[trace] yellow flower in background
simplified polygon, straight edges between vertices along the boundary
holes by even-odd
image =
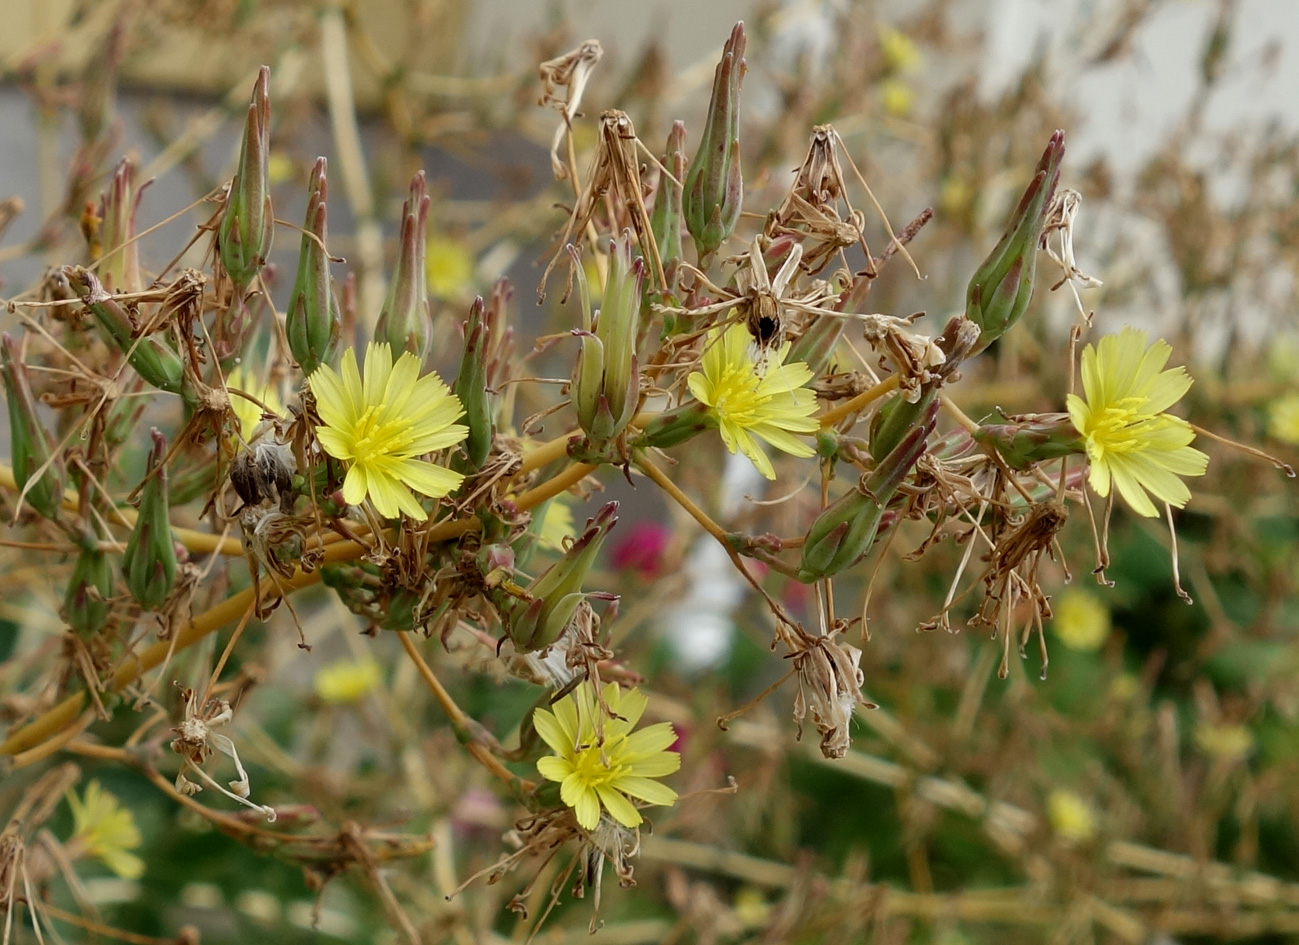
[[[267,164],[267,176],[269,184],[276,185],[288,181],[295,176],[295,165],[293,159],[283,152],[273,151],[269,156]]]
[[[1094,836],[1096,827],[1095,813],[1085,799],[1075,792],[1065,789],[1053,789],[1047,799],[1047,812],[1053,831],[1061,838],[1071,843],[1085,842]]]
[[[881,104],[887,114],[901,118],[909,114],[914,102],[914,90],[905,82],[894,79],[887,79],[880,83],[878,93]]]
[[[1054,633],[1067,648],[1079,651],[1094,651],[1102,646],[1109,634],[1111,627],[1111,619],[1109,610],[1098,596],[1088,591],[1076,588],[1069,588],[1062,593],[1053,608],[1054,614],[1052,625]]]
[[[900,72],[911,71],[920,64],[922,57],[920,50],[909,36],[889,26],[881,25],[879,29],[879,39],[882,58],[887,69],[891,71]]]
[[[316,429],[316,437],[327,453],[350,464],[343,488],[344,501],[356,505],[368,497],[379,514],[390,519],[402,513],[420,521],[427,517],[411,491],[437,499],[456,489],[464,478],[462,474],[416,458],[455,445],[467,437],[467,427],[454,423],[465,414],[460,401],[434,372],[420,377],[420,361],[413,353],[404,352],[394,365],[388,343],[371,343],[366,350],[364,379],[359,373],[354,349],[349,347],[342,357],[340,372],[323,364],[307,379],[324,425]]]
[[[537,531],[537,539],[542,546],[554,550],[562,550],[564,539],[574,534],[574,517],[569,503],[573,498],[565,492],[548,501],[542,511],[541,519]]]
[[[1198,747],[1206,754],[1224,761],[1242,761],[1253,752],[1255,744],[1253,734],[1246,726],[1235,724],[1217,724],[1201,723],[1195,727],[1194,739]]]
[[[1267,432],[1273,437],[1283,442],[1299,445],[1299,391],[1290,391],[1278,398],[1269,405],[1267,420]]]
[[[325,703],[336,705],[352,704],[358,701],[378,686],[382,679],[382,672],[378,663],[371,659],[342,659],[331,663],[317,671],[313,679],[313,688],[317,696]]]
[[[144,873],[145,863],[141,858],[130,851],[140,846],[142,841],[140,832],[130,811],[120,806],[115,796],[103,790],[97,781],[93,780],[87,785],[81,800],[71,791],[65,796],[74,818],[74,828],[69,844],[76,849],[99,859],[111,870],[123,879],[137,879]]]
[[[1147,492],[1179,509],[1190,499],[1190,491],[1179,477],[1204,475],[1209,457],[1189,445],[1196,434],[1185,420],[1163,413],[1185,394],[1193,382],[1182,367],[1162,370],[1173,350],[1162,339],[1147,348],[1145,332],[1125,327],[1120,334],[1103,337],[1098,346],[1086,345],[1082,355],[1082,381],[1085,399],[1070,393],[1067,404],[1071,420],[1084,439],[1090,463],[1089,483],[1098,496],[1109,496],[1112,484],[1135,513],[1154,518],[1158,513]]]
[[[468,292],[472,285],[475,266],[474,259],[461,242],[443,235],[429,235],[426,245],[426,276],[429,293],[438,298],[456,298]]]
[[[539,708],[533,714],[536,731],[555,753],[538,759],[537,770],[548,780],[559,782],[562,802],[573,809],[579,825],[593,831],[599,824],[602,806],[614,820],[628,828],[639,826],[643,819],[631,799],[654,805],[673,805],[677,799],[676,791],[652,779],[662,777],[680,769],[680,755],[667,749],[677,738],[669,722],[658,723],[632,733],[649,701],[639,690],[622,691],[616,683],[606,683],[598,700],[594,686],[586,680],[553,705],[553,711]]]
[[[767,370],[760,375],[751,352],[752,344],[749,332],[741,325],[736,324],[725,330],[715,329],[708,334],[701,372],[692,372],[688,378],[689,389],[700,402],[711,408],[724,443],[730,452],[742,451],[767,479],[775,479],[774,467],[754,438],[758,438],[785,452],[798,457],[814,456],[814,448],[791,433],[811,433],[819,430],[819,423],[813,416],[817,407],[814,392],[803,387],[812,377],[810,369],[802,362],[782,363],[790,347],[788,343],[767,355]]]
[[[282,414],[284,408],[277,392],[268,384],[257,379],[241,365],[234,368],[227,377],[225,382],[227,390],[237,390],[245,392],[256,398],[274,414]],[[257,428],[262,421],[263,410],[257,403],[238,394],[231,393],[229,399],[231,408],[240,425],[240,434],[245,443],[250,442]]]

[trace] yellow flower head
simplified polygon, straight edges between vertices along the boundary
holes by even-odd
[[[74,818],[74,829],[70,844],[84,852],[103,861],[106,866],[120,877],[126,879],[138,879],[145,870],[144,860],[129,851],[141,845],[141,835],[130,810],[121,807],[114,795],[102,789],[97,781],[93,780],[87,785],[82,800],[70,791],[66,796]]]
[[[1056,789],[1051,791],[1047,799],[1048,817],[1055,833],[1065,841],[1071,843],[1079,843],[1087,841],[1094,835],[1096,826],[1094,813],[1088,802],[1075,792],[1065,789]]]
[[[810,369],[802,362],[782,363],[790,348],[788,343],[767,355],[767,370],[760,374],[751,353],[751,336],[741,324],[734,324],[728,329],[714,329],[707,337],[701,372],[692,372],[688,378],[689,389],[696,398],[711,409],[724,442],[730,452],[742,451],[766,478],[775,479],[774,467],[754,438],[760,438],[780,450],[798,457],[811,457],[815,452],[811,446],[790,434],[816,432],[820,425],[812,415],[816,410],[815,394],[803,386],[813,377]]]
[[[279,414],[283,413],[283,405],[277,393],[269,384],[257,380],[250,371],[246,371],[243,366],[236,366],[227,377],[225,383],[228,390],[239,390],[247,393],[261,401],[272,413]],[[232,393],[229,399],[231,408],[240,425],[240,434],[245,443],[250,442],[255,432],[262,421],[263,411],[258,404],[241,395]]]
[[[426,275],[429,292],[439,299],[453,299],[467,293],[473,285],[474,260],[461,241],[443,235],[429,234],[426,245]]]
[[[460,401],[435,373],[419,377],[420,361],[413,353],[404,352],[394,365],[389,344],[375,342],[367,347],[364,379],[360,376],[354,348],[348,348],[341,360],[341,372],[322,364],[308,379],[323,425],[315,430],[319,442],[327,453],[350,464],[342,492],[347,503],[356,505],[368,497],[379,514],[390,518],[402,513],[421,521],[427,516],[410,491],[438,499],[460,486],[464,475],[417,458],[454,445],[466,438],[467,428],[454,422],[465,414]]]
[[[336,705],[355,703],[376,687],[382,679],[382,672],[378,663],[371,659],[355,660],[343,659],[331,663],[317,671],[313,680],[313,687],[317,696],[324,702]]]
[[[537,761],[538,771],[549,780],[559,782],[562,801],[574,810],[578,823],[587,830],[594,830],[600,822],[602,805],[612,818],[627,828],[637,827],[643,819],[629,798],[656,805],[673,805],[677,799],[676,791],[651,779],[674,773],[680,766],[680,755],[667,749],[677,738],[669,722],[658,723],[632,734],[648,703],[647,697],[637,690],[622,691],[615,682],[606,684],[598,700],[593,684],[584,680],[572,693],[555,703],[552,711],[538,708],[533,715],[536,731],[555,753]]]
[[[1103,644],[1109,633],[1111,626],[1110,612],[1098,596],[1088,591],[1076,588],[1070,588],[1062,593],[1054,609],[1053,627],[1055,634],[1067,648],[1079,651],[1094,651]]]
[[[1299,444],[1299,391],[1290,391],[1272,402],[1268,409],[1267,430],[1270,435],[1277,439],[1290,444]]]
[[[1194,738],[1197,746],[1208,755],[1227,761],[1242,761],[1254,751],[1254,736],[1247,727],[1237,724],[1220,724],[1200,723],[1195,727]]]
[[[1189,490],[1179,477],[1204,475],[1209,457],[1189,445],[1195,436],[1188,422],[1163,412],[1183,397],[1193,382],[1182,367],[1162,370],[1173,349],[1161,339],[1147,349],[1145,332],[1125,327],[1120,334],[1103,337],[1097,346],[1087,345],[1082,354],[1082,381],[1085,399],[1070,394],[1067,405],[1071,420],[1084,439],[1091,467],[1089,482],[1098,495],[1108,497],[1112,483],[1129,506],[1140,515],[1152,517],[1158,514],[1147,492],[1179,509],[1191,498]]]

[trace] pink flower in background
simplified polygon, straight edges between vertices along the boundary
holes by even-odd
[[[672,537],[671,529],[663,523],[651,521],[639,521],[633,523],[611,547],[611,563],[615,569],[635,571],[643,577],[656,577],[664,571],[664,559]]]

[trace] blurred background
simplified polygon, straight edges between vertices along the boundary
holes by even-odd
[[[318,850],[241,843],[176,805],[135,772],[81,757],[82,783],[97,778],[134,813],[145,871],[132,879],[89,864],[35,892],[70,916],[53,924],[66,941],[203,941],[552,942],[1283,942],[1299,937],[1299,522],[1295,486],[1269,462],[1205,442],[1213,464],[1179,523],[1180,576],[1195,605],[1176,596],[1166,527],[1118,517],[1110,538],[1112,588],[1096,584],[1088,528],[1073,521],[1063,543],[1073,581],[1056,565],[1048,672],[1034,653],[997,679],[1001,648],[984,630],[917,632],[940,606],[962,549],[939,545],[913,565],[904,539],[843,589],[869,601],[864,693],[880,707],[860,710],[849,757],[832,763],[794,735],[788,685],[721,730],[714,721],[753,700],[785,671],[768,651],[770,624],[687,522],[620,482],[570,513],[578,522],[611,496],[632,509],[603,562],[602,585],[624,595],[616,636],[682,739],[681,804],[656,815],[630,890],[605,877],[599,932],[590,940],[591,901],[571,898],[559,861],[471,882],[509,850],[501,838],[521,811],[464,754],[390,634],[360,637],[361,622],[325,593],[303,605],[310,654],[282,616],[251,631],[237,667],[250,681],[234,731],[260,799],[418,838],[390,861],[340,870]],[[166,266],[213,211],[199,201],[231,176],[255,70],[272,66],[274,201],[280,220],[300,221],[314,157],[329,156],[335,277],[352,276],[360,327],[376,315],[395,248],[395,222],[412,173],[426,168],[432,192],[429,283],[442,329],[455,332],[472,299],[505,273],[515,286],[511,317],[537,335],[571,325],[572,311],[534,304],[534,285],[571,193],[553,181],[548,151],[557,113],[538,106],[537,65],[595,37],[606,53],[586,95],[585,116],[620,107],[655,148],[678,117],[697,138],[722,40],[740,17],[751,35],[741,128],[749,209],[762,213],[782,194],[816,124],[832,122],[895,226],[932,206],[936,216],[909,247],[924,277],[891,265],[871,291],[873,310],[943,320],[961,309],[969,276],[992,245],[1053,128],[1069,132],[1063,182],[1084,197],[1074,234],[1079,268],[1104,283],[1081,297],[1104,331],[1130,324],[1167,339],[1196,379],[1186,409],[1196,424],[1299,461],[1299,104],[1299,8],[1290,0],[971,0],[685,3],[228,0],[2,0],[0,8],[0,299],[29,292],[49,265],[79,261],[79,217],[121,155],[132,154],[152,179],[140,209],[145,269]],[[957,394],[967,412],[1060,410],[1068,381],[1066,335],[1079,309],[1069,289],[1041,287],[1023,327],[982,360]],[[0,719],[26,712],[18,657],[59,637],[59,586],[15,554],[0,567]],[[503,739],[516,729],[536,694],[500,678],[478,653],[440,653],[462,707]],[[740,465],[681,468],[686,491],[737,504],[760,487]],[[298,239],[278,237],[271,290],[287,295]],[[36,775],[25,769],[0,784],[0,810],[12,810]],[[92,730],[107,744],[122,744],[138,722],[125,714]],[[211,646],[187,654],[174,675],[210,668]],[[361,663],[378,670],[340,687],[328,672]],[[798,585],[772,585],[794,612],[809,607]],[[74,830],[66,804],[45,825],[60,840]],[[593,120],[575,130],[580,154],[594,143]],[[30,926],[16,921],[5,941],[36,941]]]

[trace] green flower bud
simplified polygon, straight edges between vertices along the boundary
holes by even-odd
[[[409,199],[403,204],[399,252],[393,277],[376,326],[375,341],[388,341],[395,355],[404,350],[413,351],[422,361],[432,348],[432,324],[428,304],[426,257],[427,222],[430,204],[426,191],[425,173],[421,171],[412,179]]]
[[[248,110],[238,165],[229,188],[226,204],[218,229],[218,246],[222,264],[236,286],[246,290],[263,266],[271,248],[274,221],[269,188],[268,165],[270,146],[269,68],[263,65],[256,81]]]
[[[996,450],[1012,469],[1025,469],[1036,463],[1075,454],[1086,454],[1085,442],[1066,413],[1040,414],[1017,422],[1003,424],[984,424],[974,435],[974,440],[987,448]]]
[[[966,316],[983,330],[973,354],[983,350],[1016,323],[1026,309],[1032,296],[1038,250],[1046,213],[1058,183],[1061,162],[1064,152],[1064,132],[1058,129],[1051,138],[1037,166],[1034,176],[1012,216],[1004,235],[973,276],[967,290]]]
[[[285,330],[290,350],[307,377],[321,364],[329,362],[340,335],[341,322],[337,298],[333,295],[329,256],[327,250],[327,159],[319,156],[311,174],[306,214],[296,277],[285,318]]]
[[[2,336],[0,365],[8,408],[9,427],[11,438],[11,460],[15,483],[25,495],[24,501],[46,519],[57,520],[62,510],[64,468],[60,457],[55,452],[53,439],[38,418],[36,402],[26,370],[16,344],[7,333]]]
[[[98,269],[105,287],[109,292],[138,293],[144,286],[140,268],[135,228],[135,218],[143,191],[151,181],[137,187],[135,181],[136,170],[129,158],[124,158],[116,168],[109,188],[101,197],[102,241],[107,250],[100,259]]]
[[[746,38],[744,26],[741,22],[736,24],[724,47],[721,61],[717,67],[703,137],[684,181],[683,211],[688,229],[694,239],[701,260],[711,256],[734,230],[740,217],[743,195],[738,135],[739,101],[742,81],[746,68],[744,57]]]
[[[620,435],[634,416],[639,403],[639,367],[635,349],[645,273],[644,258],[632,258],[633,233],[625,229],[621,238],[611,243],[609,272],[601,310],[592,314],[589,292],[582,266],[573,252],[574,264],[587,330],[574,332],[580,337],[582,346],[574,372],[572,387],[572,400],[581,426],[597,449]]]
[[[151,432],[153,446],[148,458],[146,480],[142,489],[137,519],[123,556],[122,567],[128,589],[134,599],[145,609],[156,610],[166,601],[175,583],[177,560],[174,541],[170,530],[167,471],[164,462],[167,451],[166,443],[161,433],[154,428]]]
[[[172,349],[150,337],[136,337],[134,323],[129,314],[112,294],[106,291],[95,274],[80,266],[64,266],[61,273],[92,314],[103,335],[120,349],[140,377],[153,386],[172,393],[182,393],[184,372],[182,360]]]
[[[465,409],[464,422],[470,430],[463,445],[469,468],[474,471],[480,469],[489,456],[495,433],[493,396],[488,387],[488,361],[491,343],[491,324],[487,317],[486,305],[481,295],[472,304],[469,319],[465,324],[465,347],[453,390]]]
[[[659,182],[650,219],[652,234],[665,269],[675,268],[682,258],[681,226],[682,222],[682,183],[686,170],[684,150],[685,144],[685,125],[680,121],[675,121],[669,135],[663,160],[667,173],[660,173]]]
[[[857,486],[820,513],[806,534],[797,577],[807,584],[836,574],[862,560],[873,546],[885,517],[887,505],[900,485],[924,453],[926,442],[936,423],[937,403],[928,408],[923,423],[912,428],[892,452],[870,472],[862,476]]]
[[[88,535],[83,542],[66,591],[63,612],[64,619],[75,632],[84,637],[89,637],[103,628],[111,611],[110,599],[113,591],[113,571],[107,555],[99,549],[93,535]]]
[[[691,399],[686,403],[657,415],[644,426],[633,444],[636,449],[645,449],[649,447],[669,448],[685,442],[716,424],[712,409],[697,400]]]
[[[571,545],[562,559],[540,576],[527,590],[527,600],[502,595],[500,610],[509,637],[520,652],[530,652],[543,649],[554,643],[568,626],[581,602],[589,595],[582,590],[582,585],[605,539],[617,520],[618,502],[608,502],[593,518],[588,520],[584,531]]]

